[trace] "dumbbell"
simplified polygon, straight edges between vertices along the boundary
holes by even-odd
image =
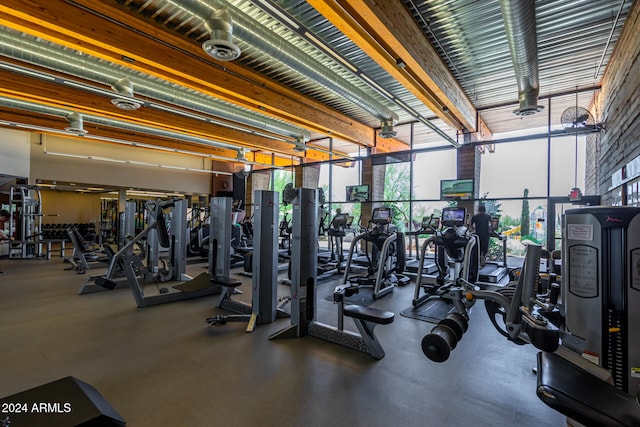
[[[468,323],[464,316],[459,313],[450,313],[433,328],[430,333],[424,337],[421,344],[423,353],[431,360],[435,362],[445,362],[449,357],[451,352],[457,345],[468,328]]]

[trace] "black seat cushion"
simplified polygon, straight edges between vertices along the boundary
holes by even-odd
[[[537,394],[543,402],[567,416],[587,426],[640,426],[640,406],[635,397],[627,394],[554,353],[539,352],[538,360]]]
[[[394,313],[373,308],[361,306],[362,305],[348,305],[344,307],[344,315],[350,317],[379,324],[389,324],[393,322],[394,318]]]

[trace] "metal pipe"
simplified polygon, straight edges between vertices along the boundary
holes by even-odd
[[[0,54],[15,59],[110,86],[116,86],[126,77],[135,88],[137,93],[146,97],[225,119],[295,139],[300,138],[306,141],[310,140],[310,132],[267,117],[228,103],[207,95],[195,93],[177,85],[164,82],[151,76],[85,55],[80,55],[62,46],[40,41],[30,36],[24,36],[4,28],[0,33]]]
[[[622,0],[618,11],[612,26],[611,30],[604,48],[600,59],[594,75],[594,79],[597,79],[599,73],[605,58],[606,54],[614,33],[616,27],[625,4],[626,0]]]
[[[221,9],[227,9],[233,21],[233,34],[240,40],[256,48],[302,75],[313,80],[327,89],[343,97],[381,121],[381,126],[387,123],[397,124],[398,118],[396,114],[391,111],[360,89],[328,70],[326,66],[308,57],[309,56],[288,43],[283,39],[254,21],[238,9],[231,5],[219,0],[211,0],[206,3],[198,0],[183,0],[179,2],[172,0],[164,0],[175,7],[180,8],[206,22],[207,18],[215,11]],[[391,136],[389,131],[386,136]]]
[[[536,21],[535,0],[500,0],[500,6],[518,87],[519,108],[513,111],[516,115],[522,116],[531,115],[540,111],[545,107],[537,105],[539,90],[538,59]]]

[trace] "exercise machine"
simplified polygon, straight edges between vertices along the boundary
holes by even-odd
[[[411,278],[416,278],[419,265],[420,253],[420,245],[419,241],[421,236],[425,235],[430,236],[434,234],[440,227],[440,218],[436,217],[433,215],[423,217],[421,223],[420,227],[416,230],[406,232],[405,235],[409,237],[410,242],[409,246],[411,247],[411,238],[415,237],[415,259],[407,259],[406,264],[406,274]],[[429,256],[425,256],[423,261],[422,274],[430,275],[436,272],[437,268],[434,257]]]
[[[411,280],[403,274],[405,266],[405,254],[404,235],[391,225],[392,221],[391,207],[379,207],[374,209],[370,225],[373,226],[355,237],[351,244],[341,285],[353,283],[362,286],[373,287],[373,299],[378,299],[392,292],[396,285],[405,286]],[[367,274],[350,276],[350,271],[357,244],[361,241],[371,243],[371,256],[367,249],[368,269]]]
[[[15,185],[10,188],[9,205],[9,232],[13,238],[9,245],[9,259],[15,259],[20,258],[25,259],[43,257],[42,224],[42,197],[39,187],[31,185]]]
[[[232,215],[232,199],[227,197],[216,197],[211,200],[211,221],[212,236],[209,253],[209,273],[213,277],[212,283],[221,286],[221,292],[215,307],[238,313],[231,315],[218,315],[205,319],[209,326],[221,325],[230,322],[247,322],[246,332],[252,332],[257,324],[272,323],[278,317],[288,317],[277,300],[277,254],[276,249],[278,237],[275,225],[278,217],[279,203],[277,192],[258,190],[254,193],[255,230],[254,235],[254,257],[252,281],[252,301],[251,305],[232,299],[233,294],[242,282],[230,278],[230,242]]]
[[[451,286],[457,286],[458,279],[474,283],[477,278],[477,271],[479,260],[478,246],[479,242],[477,236],[469,232],[465,225],[466,213],[466,208],[449,207],[442,209],[442,230],[432,228],[432,236],[423,242],[419,255],[418,269],[415,284],[414,296],[411,304],[415,309],[433,297],[445,298]],[[424,267],[427,263],[427,249],[432,243],[435,247],[435,263],[438,275],[429,283],[425,281],[423,274]]]
[[[639,322],[640,292],[640,209],[628,207],[590,207],[565,211],[563,229],[562,289],[558,283],[552,283],[547,293],[541,293],[539,268],[542,247],[529,243],[518,281],[496,291],[483,290],[472,284],[459,279],[459,299],[455,302],[464,318],[464,302],[483,298],[493,324],[500,333],[516,344],[531,343],[541,351],[538,355],[538,396],[548,405],[584,425],[640,426],[640,406],[637,395],[640,384],[640,333],[634,326]],[[422,340],[422,350],[433,361],[445,361],[459,339],[455,331],[446,325],[438,325]]]
[[[524,263],[518,281],[498,290],[485,290],[460,276],[447,290],[445,297],[453,303],[456,313],[469,320],[468,312],[477,300],[485,300],[485,306],[492,322],[498,332],[513,342],[520,345],[530,343],[543,351],[554,351],[558,349],[559,331],[547,318],[555,318],[557,310],[558,287],[547,295],[539,295],[539,268],[542,249],[539,245],[531,244],[527,246]],[[461,332],[447,325],[438,324],[422,341],[422,350],[429,359],[438,362],[446,361],[466,330],[466,325]]]
[[[187,246],[187,256],[198,260],[204,258],[208,257],[210,227],[210,213],[208,207],[199,207],[197,208],[192,208],[187,222],[189,238],[189,242]]]
[[[493,285],[499,284],[503,278],[507,275],[509,271],[508,267],[507,246],[507,237],[499,232],[499,225],[500,217],[493,217],[491,221],[490,238],[494,238],[500,240],[502,251],[502,259],[498,261],[487,261],[484,267],[480,267],[478,281],[481,282]]]
[[[95,268],[106,267],[109,260],[107,253],[97,251],[92,248],[88,247],[83,236],[81,234],[77,227],[71,225],[66,230],[69,239],[72,243],[74,249],[71,258],[65,258],[64,261],[70,263],[71,267],[66,269],[74,270],[79,274],[84,274],[87,270]]]
[[[588,207],[565,211],[563,223],[562,269],[564,329],[571,332],[570,339],[563,339],[562,344],[580,356],[609,374],[610,378],[603,378],[593,374],[594,368],[574,364],[572,359],[562,358],[555,354],[541,353],[538,357],[538,396],[549,406],[585,425],[611,425],[640,426],[640,405],[637,399],[640,395],[640,332],[637,327],[640,322],[640,209],[629,207]]]
[[[330,326],[314,321],[317,296],[316,284],[317,280],[317,196],[315,189],[296,189],[297,195],[293,202],[292,247],[291,312],[291,326],[271,335],[269,339],[275,339],[311,336],[335,343],[367,354],[376,359],[384,358],[384,351],[374,332],[375,327],[380,324],[391,324],[394,319],[394,313],[357,305],[344,305],[344,297],[347,292],[354,291],[353,286],[338,287],[334,293],[334,299],[338,304],[338,327]],[[360,333],[359,335],[343,329],[343,320],[345,316],[353,319]]]
[[[205,296],[218,292],[219,288],[211,285],[211,278],[207,273],[203,273],[194,278],[186,274],[186,247],[188,243],[188,236],[186,224],[187,201],[178,199],[166,201],[148,201],[146,207],[148,214],[149,225],[132,239],[114,255],[105,276],[96,278],[95,283],[112,291],[119,284],[112,279],[118,270],[123,270],[138,307],[143,307]],[[146,238],[146,263],[132,249]],[[145,290],[145,284],[153,284],[158,293],[152,293]]]
[[[111,290],[128,288],[129,284],[120,263],[116,263],[109,275],[111,289],[96,284],[96,279],[103,277],[105,275],[92,275],[88,277],[79,290],[77,294],[81,295]],[[118,249],[123,247],[136,236],[135,230],[136,212],[138,203],[134,201],[125,201],[125,211],[119,213],[118,241]],[[141,260],[145,259],[146,249],[146,241],[140,238],[131,250],[132,252],[135,250],[138,257]],[[106,257],[107,265],[111,267],[111,264],[116,254],[110,244],[106,242],[102,244],[102,251]]]
[[[329,277],[335,274],[341,273],[344,268],[344,257],[343,244],[346,234],[345,229],[350,226],[349,221],[351,217],[345,213],[337,213],[332,219],[326,232],[329,239],[330,253],[323,256],[318,255],[318,278]]]

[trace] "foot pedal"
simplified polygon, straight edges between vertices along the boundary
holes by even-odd
[[[252,313],[246,328],[246,332],[253,332],[253,331],[255,328],[257,320],[257,315],[256,313]]]
[[[227,323],[227,316],[218,315],[216,316],[210,317],[206,319],[206,321],[210,327],[213,327],[217,325],[223,325]]]

